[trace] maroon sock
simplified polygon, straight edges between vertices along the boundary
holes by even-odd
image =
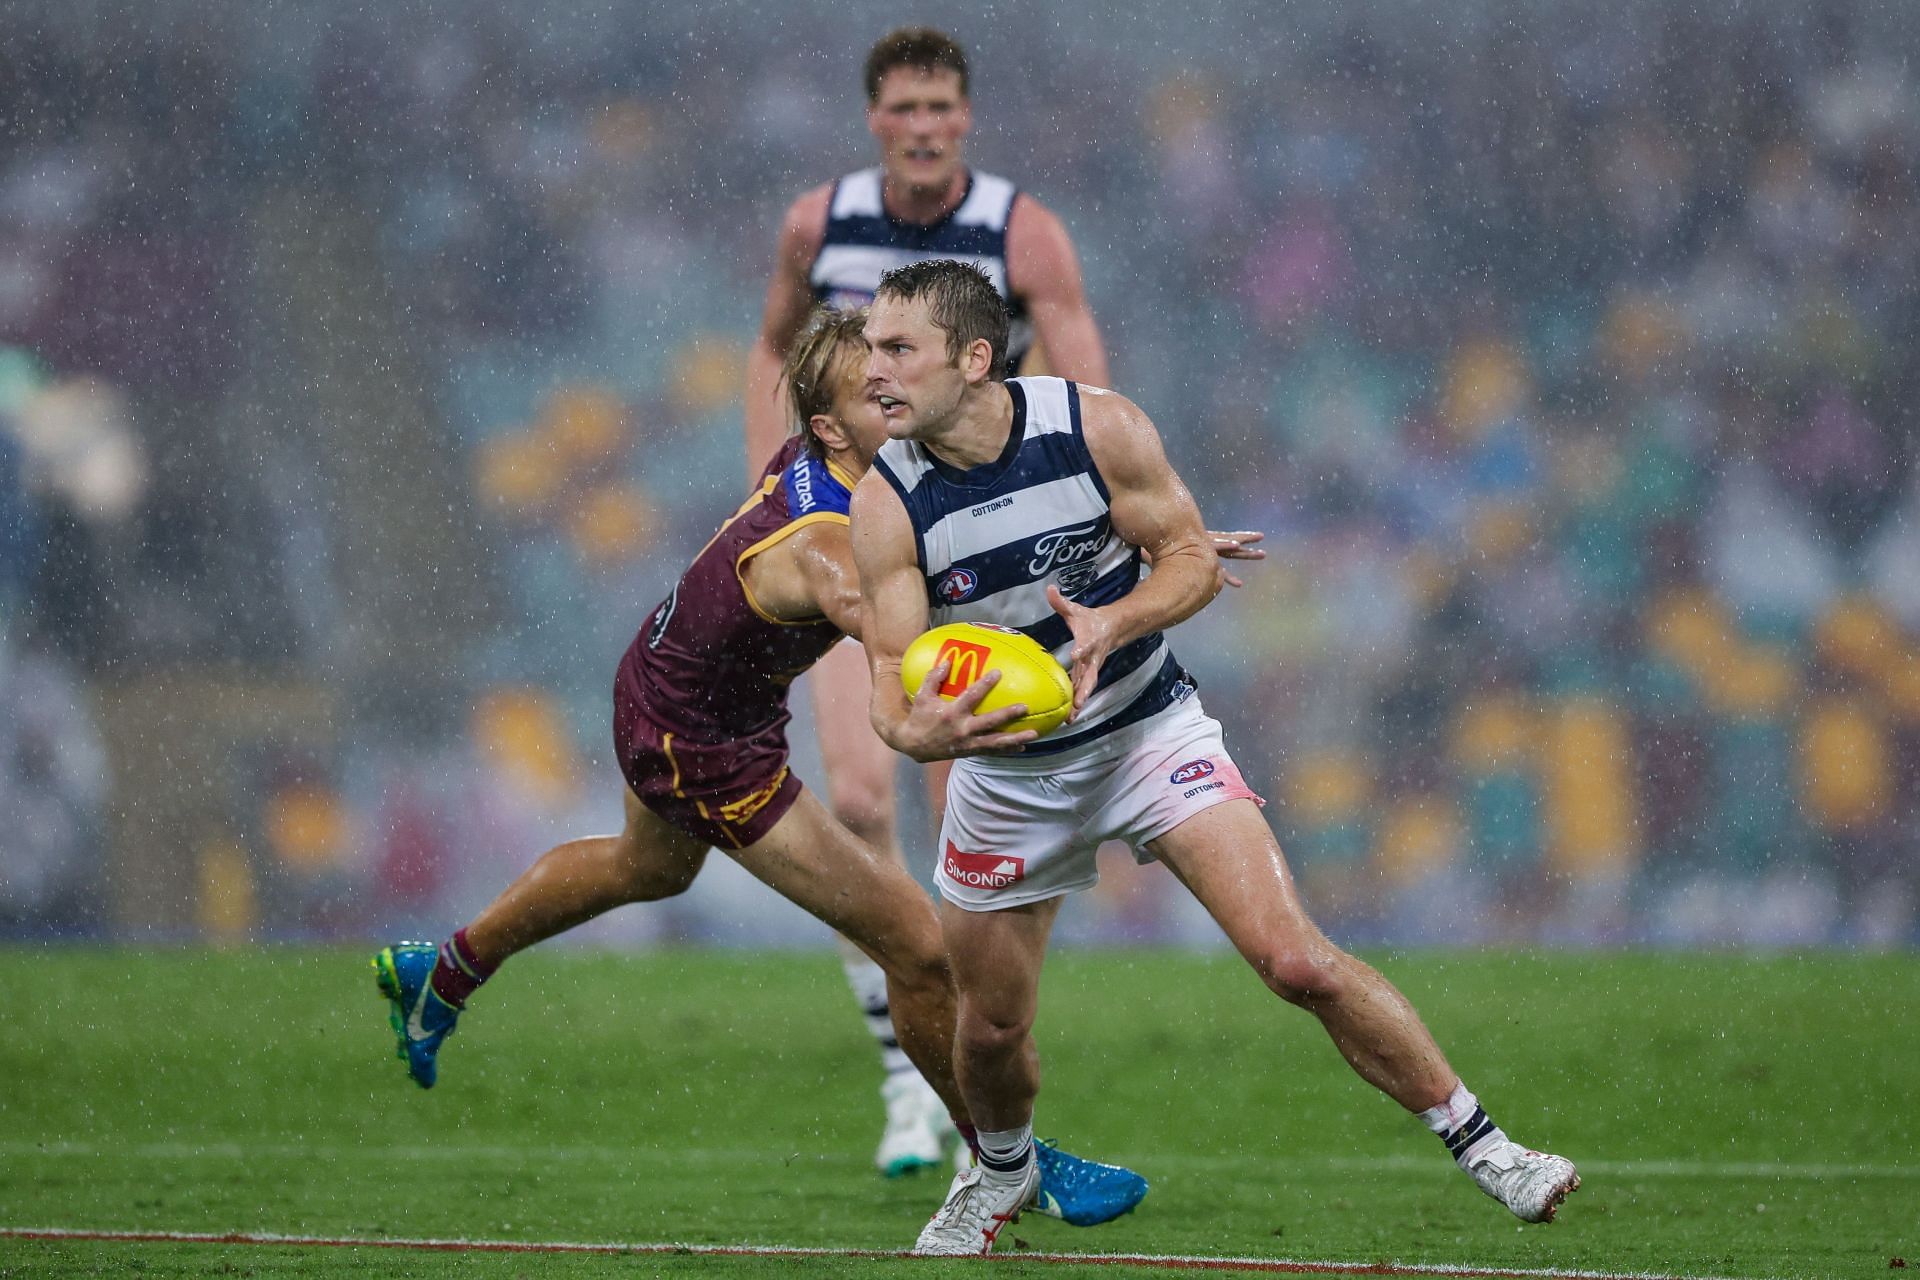
[[[463,927],[441,944],[430,982],[431,989],[444,1001],[455,1008],[463,1008],[468,997],[491,976],[499,965],[482,962],[474,952]]]
[[[970,1123],[954,1120],[955,1128],[963,1139],[974,1156],[977,1163],[980,1153],[976,1127]]]

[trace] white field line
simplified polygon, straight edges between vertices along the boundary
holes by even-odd
[[[101,1231],[73,1228],[0,1227],[0,1239],[35,1240],[52,1242],[193,1243],[223,1245],[525,1253],[652,1254],[882,1260],[908,1257],[904,1252],[856,1249],[812,1248],[765,1245],[711,1245],[656,1242],[545,1242],[475,1239],[429,1239],[292,1236],[262,1233],[202,1233],[159,1231]],[[1490,1267],[1466,1265],[1330,1261],[1220,1256],[1095,1253],[1068,1254],[1023,1252],[1000,1253],[999,1258],[1031,1263],[1155,1267],[1170,1270],[1234,1271],[1275,1274],[1366,1275],[1409,1278],[1503,1278],[1507,1280],[1734,1280],[1728,1277],[1682,1276],[1656,1273]]]
[[[381,1160],[432,1162],[486,1160],[518,1162],[533,1158],[619,1163],[662,1159],[678,1163],[740,1163],[838,1161],[841,1156],[801,1152],[778,1156],[764,1148],[726,1149],[661,1146],[656,1148],[574,1144],[553,1146],[464,1144],[350,1146],[295,1143],[190,1142],[178,1141],[130,1144],[59,1141],[40,1142],[0,1140],[0,1158],[93,1158],[230,1161],[266,1158]],[[1582,1173],[1616,1177],[1656,1177],[1826,1181],[1848,1179],[1920,1180],[1920,1164],[1739,1161],[1578,1159]],[[1262,1168],[1305,1170],[1325,1169],[1426,1175],[1447,1168],[1444,1155],[1418,1156],[1408,1154],[1370,1157],[1257,1157]],[[1141,1168],[1240,1169],[1256,1157],[1171,1153],[1148,1155],[1100,1153]]]

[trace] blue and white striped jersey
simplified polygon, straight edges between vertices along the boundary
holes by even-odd
[[[871,303],[883,273],[920,260],[955,259],[978,265],[1008,302],[1012,318],[1008,354],[1009,369],[1016,369],[1033,342],[1032,327],[1024,307],[1011,291],[1006,253],[1007,226],[1018,189],[1004,178],[975,171],[969,173],[969,185],[960,205],[941,221],[923,226],[889,218],[882,202],[882,169],[875,167],[846,175],[834,185],[823,242],[808,277],[815,299],[846,311]]]
[[[954,621],[991,623],[1018,629],[1046,647],[1065,665],[1073,645],[1068,625],[1048,604],[1045,588],[1053,583],[1070,599],[1092,608],[1108,604],[1130,593],[1142,578],[1142,553],[1116,535],[1110,520],[1109,493],[1084,444],[1078,384],[1051,376],[1008,380],[1014,413],[1008,444],[999,459],[962,471],[939,461],[917,441],[891,440],[882,447],[874,465],[902,500],[914,529],[918,563],[925,576],[932,626]],[[1074,723],[1025,749],[1028,755],[1064,751],[1153,714],[1192,692],[1192,683],[1174,658],[1161,632],[1154,632],[1116,650],[1105,661],[1094,693]]]

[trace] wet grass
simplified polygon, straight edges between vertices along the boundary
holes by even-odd
[[[442,1086],[423,1093],[403,1078],[361,950],[0,949],[0,1227],[381,1238],[777,1245],[886,1251],[905,1247],[944,1189],[944,1177],[882,1181],[867,1164],[878,1125],[877,1068],[831,954],[547,951],[518,959],[483,993],[444,1054]],[[1774,1278],[1886,1275],[1895,1256],[1920,1265],[1920,1128],[1910,1096],[1920,1072],[1920,957],[1434,953],[1370,956],[1408,992],[1495,1118],[1522,1140],[1580,1161],[1586,1182],[1554,1227],[1521,1229],[1452,1169],[1434,1138],[1350,1076],[1312,1019],[1276,1004],[1230,956],[1124,950],[1059,954],[1048,971],[1040,1034],[1047,1078],[1039,1127],[1073,1150],[1135,1164],[1155,1185],[1138,1213],[1096,1231],[1026,1218],[995,1275],[1152,1274],[1021,1262],[1020,1251],[1136,1253]],[[0,1275],[409,1275],[940,1275],[967,1265],[839,1258],[433,1253],[386,1249],[0,1239]]]

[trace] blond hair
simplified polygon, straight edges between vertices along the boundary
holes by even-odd
[[[843,353],[865,354],[864,310],[845,312],[822,304],[814,309],[790,347],[783,368],[783,377],[797,428],[806,438],[808,450],[824,458],[826,449],[810,424],[815,415],[831,415],[836,391],[836,378]]]

